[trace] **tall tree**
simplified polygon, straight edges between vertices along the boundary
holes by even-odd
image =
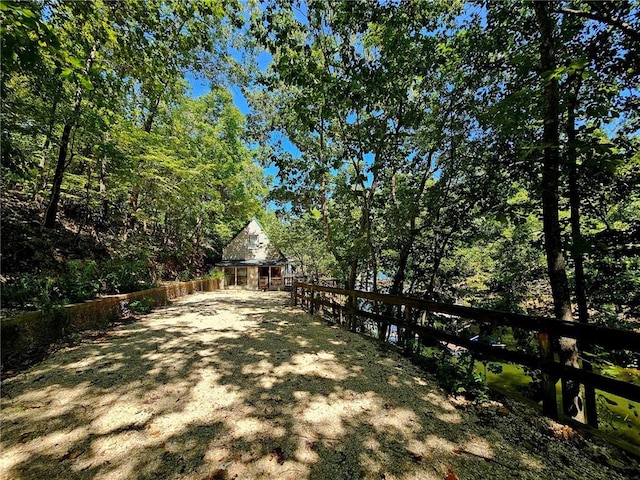
[[[557,68],[556,55],[555,22],[549,10],[549,3],[536,1],[534,7],[541,38],[540,43],[540,64],[544,81],[544,99],[542,143],[543,151],[542,184],[542,203],[545,246],[549,278],[554,302],[555,317],[561,320],[573,320],[570,291],[566,271],[563,251],[562,232],[559,220],[560,148],[560,98],[558,80],[554,73]],[[578,419],[584,419],[582,400],[580,394],[579,382],[567,381],[563,383],[563,407],[566,414]],[[561,361],[566,365],[578,367],[578,356],[577,341],[562,336],[559,340]]]
[[[367,5],[350,2],[305,4],[303,17],[286,2],[273,2],[253,24],[257,35],[274,56],[273,70],[265,82],[268,88],[281,90],[283,108],[275,112],[283,132],[303,153],[293,166],[289,161],[274,159],[280,168],[281,188],[299,189],[301,181],[309,181],[308,188],[316,188],[316,207],[321,214],[327,240],[335,256],[349,272],[346,283],[354,287],[358,274],[369,277],[375,290],[378,276],[379,239],[373,237],[376,224],[393,214],[402,230],[388,229],[405,266],[418,230],[414,227],[420,211],[419,205],[428,180],[437,170],[434,155],[447,149],[438,125],[447,121],[448,111],[434,90],[454,96],[445,76],[435,71],[448,51],[439,44],[438,21],[456,16],[448,2],[411,3],[401,7],[390,5]],[[410,176],[419,179],[413,195],[397,195],[388,210],[381,192],[391,195],[398,191],[390,185]],[[336,228],[344,218],[351,218],[349,236],[338,235]],[[397,271],[396,289],[402,290],[404,266]],[[352,215],[344,216],[344,205],[350,205]],[[430,122],[436,123],[432,128],[421,127]],[[337,219],[332,217],[332,211],[341,212]]]
[[[46,168],[46,149],[55,144],[54,172],[44,223],[49,228],[55,226],[64,176],[75,157],[89,153],[83,136],[95,126],[102,131],[108,130],[117,113],[122,112],[133,119],[140,120],[141,129],[149,133],[160,108],[186,88],[185,74],[188,70],[195,76],[205,76],[215,83],[235,67],[227,49],[233,30],[241,26],[240,5],[235,2],[212,2],[200,3],[106,0],[98,2],[51,2],[42,7],[35,3],[21,4],[10,2],[2,9],[12,18],[27,18],[7,25],[7,56],[15,57],[20,49],[32,49],[33,45],[16,40],[23,37],[34,39],[41,44],[34,62],[22,63],[22,68],[3,70],[3,88],[16,83],[20,75],[30,78],[34,87],[30,94],[46,103],[34,125],[47,136],[40,166]],[[101,125],[94,124],[96,118],[101,120]],[[130,218],[136,218],[134,208]],[[140,192],[133,192],[134,199]]]

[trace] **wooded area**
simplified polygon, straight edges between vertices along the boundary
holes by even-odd
[[[340,279],[347,288],[527,314],[638,331],[640,314],[640,7],[637,1],[430,1],[384,2],[268,0],[264,2],[152,0],[102,0],[87,2],[30,0],[1,2],[2,200],[2,308],[15,310],[46,309],[104,294],[146,289],[163,279],[186,279],[209,274],[226,241],[251,217],[258,217],[280,249],[296,258],[300,271],[314,279],[327,275]],[[611,360],[637,372],[640,356],[622,348],[583,357],[574,339],[559,337],[560,362],[573,369]],[[563,382],[564,414],[583,420],[579,383]],[[245,117],[235,104],[237,91],[248,101]],[[191,89],[204,82],[210,91],[197,97]],[[545,342],[525,346],[545,356]],[[592,411],[595,393],[588,389],[583,394]],[[553,386],[543,378],[539,388],[549,395]]]
[[[207,269],[228,238],[251,217],[262,212],[261,198],[265,191],[261,171],[245,141],[246,126],[227,86],[243,75],[229,53],[242,20],[242,6],[231,2],[120,2],[33,2],[2,2],[2,179],[5,198],[3,212],[3,275],[11,279],[4,300],[9,304],[31,303],[41,307],[49,301],[76,301],[92,297],[96,292],[113,293],[147,287],[160,279],[186,279]],[[191,97],[188,76],[206,79],[211,91],[198,97]],[[61,286],[65,279],[79,285],[80,292],[71,292]],[[47,277],[56,280],[52,286],[44,281]]]
[[[300,155],[274,150],[272,161],[279,167],[279,182],[271,196],[291,204],[296,220],[321,238],[348,290],[359,288],[516,312],[551,315],[560,320],[638,329],[639,256],[638,51],[638,7],[636,2],[409,2],[375,5],[347,2],[270,3],[254,24],[260,41],[275,57],[254,97],[269,113],[262,118],[266,133],[277,129],[299,149]],[[578,383],[563,381],[564,413],[575,418],[584,418]],[[560,336],[558,343],[562,364],[574,368],[581,364],[576,340]],[[595,392],[587,390],[585,399],[594,412]],[[550,397],[554,386],[543,379],[541,388]],[[637,367],[637,354],[624,362]]]

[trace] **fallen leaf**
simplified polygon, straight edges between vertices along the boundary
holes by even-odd
[[[71,451],[68,451],[60,460],[60,461],[69,460],[73,460],[75,459],[84,453],[83,451],[79,450],[75,450]]]
[[[459,480],[457,476],[455,474],[451,469],[450,467],[447,467],[447,472],[444,480]]]
[[[505,407],[503,406],[498,409],[498,413],[501,415],[506,416],[510,414],[510,411]]]
[[[565,440],[569,440],[573,439],[577,436],[577,432],[569,426],[557,424],[551,425],[551,433],[555,438]]]

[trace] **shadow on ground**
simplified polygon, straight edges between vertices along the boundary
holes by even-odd
[[[584,450],[605,448],[552,438],[547,423],[525,407],[514,405],[500,409],[492,405],[458,411],[436,385],[407,360],[380,350],[374,342],[330,326],[287,305],[288,297],[278,293],[215,292],[194,295],[75,347],[60,352],[31,369],[3,383],[0,477],[22,479],[61,478],[69,479],[166,478],[222,479],[285,478],[334,479],[443,479],[449,467],[460,479],[511,478],[626,478],[610,468],[583,456]]]

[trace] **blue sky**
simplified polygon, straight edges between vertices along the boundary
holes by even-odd
[[[210,92],[210,80],[198,78],[191,73],[187,71],[186,78],[190,84],[191,90],[191,97],[195,98]],[[233,85],[229,87],[232,94],[235,105],[243,115],[247,116],[252,111],[242,92],[241,86],[237,85]],[[258,67],[263,71],[267,68],[271,60],[270,54],[264,52],[257,56]],[[294,155],[300,154],[295,147],[285,138],[282,143],[288,151]],[[265,175],[271,175],[275,177],[278,173],[278,169],[274,164],[264,169]],[[232,54],[236,60],[241,61],[239,52],[232,51]]]

